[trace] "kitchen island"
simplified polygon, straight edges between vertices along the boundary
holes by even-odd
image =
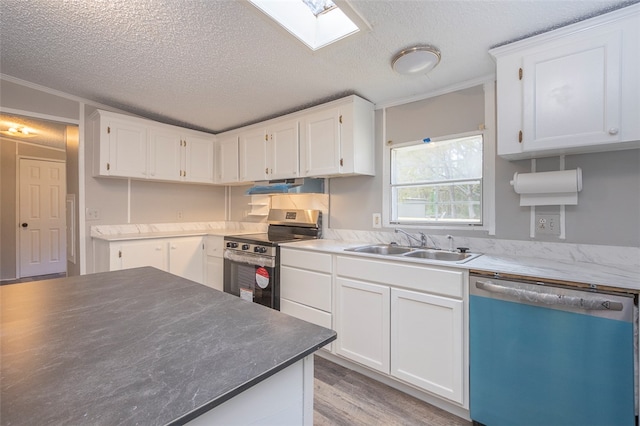
[[[1,425],[40,424],[182,424],[192,421],[199,425],[203,420],[219,423],[263,421],[267,422],[308,424],[312,422],[313,352],[337,338],[334,331],[292,318],[278,312],[153,268],[146,267],[105,273],[0,286],[1,332],[1,370],[0,421]]]

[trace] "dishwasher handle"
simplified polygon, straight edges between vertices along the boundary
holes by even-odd
[[[475,284],[478,289],[492,293],[507,296],[531,303],[543,304],[552,306],[556,305],[565,306],[587,310],[614,311],[623,311],[623,303],[608,300],[600,296],[574,296],[562,294],[554,294],[545,288],[540,286],[543,291],[537,291],[501,285],[488,281],[482,281],[478,280]]]

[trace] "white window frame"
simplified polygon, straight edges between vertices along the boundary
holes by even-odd
[[[483,135],[483,166],[482,189],[482,225],[470,224],[440,224],[436,223],[422,224],[403,224],[391,223],[392,200],[391,171],[391,148],[408,144],[407,143],[395,144],[385,144],[383,151],[382,218],[384,227],[400,227],[410,229],[478,231],[491,235],[495,235],[495,169],[496,145],[495,82],[484,83],[485,101],[485,123],[479,125],[479,130],[435,138],[431,138],[433,141],[457,138],[481,134]],[[386,108],[382,108],[383,128],[383,140],[387,142],[386,129]]]

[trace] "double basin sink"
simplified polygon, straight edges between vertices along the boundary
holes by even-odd
[[[375,244],[371,245],[363,246],[353,248],[345,249],[345,251],[380,255],[422,259],[449,262],[464,263],[480,255],[476,253],[471,253],[455,252],[437,249],[417,248],[404,246],[400,246],[395,244]]]

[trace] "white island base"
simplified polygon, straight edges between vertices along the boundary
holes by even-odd
[[[190,426],[221,425],[248,425],[313,425],[313,405],[314,355],[311,354],[209,411],[187,423]]]

